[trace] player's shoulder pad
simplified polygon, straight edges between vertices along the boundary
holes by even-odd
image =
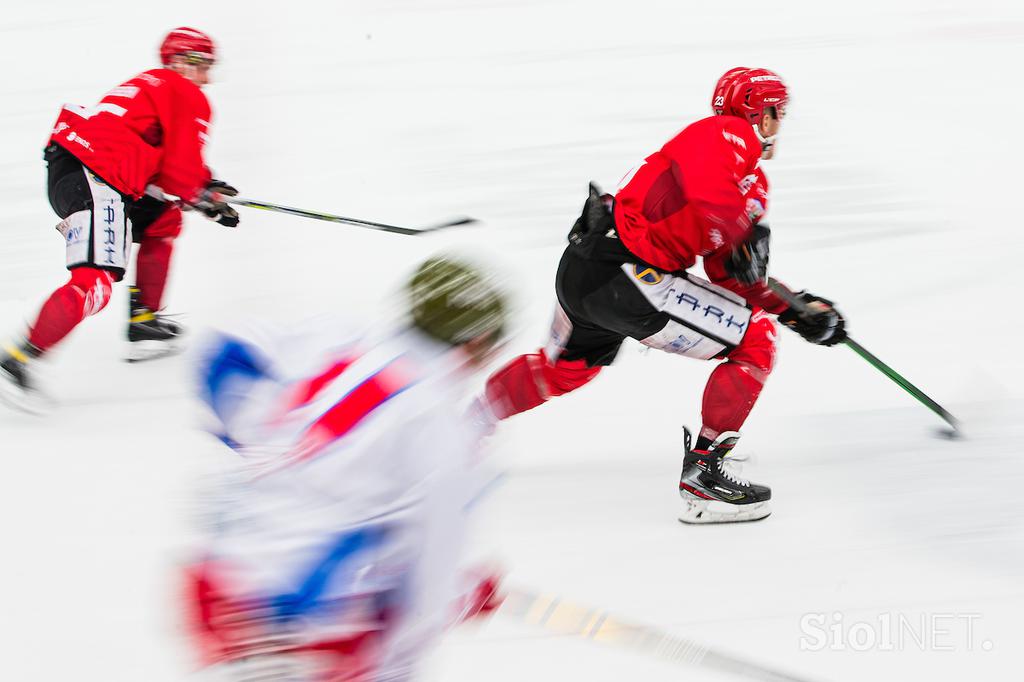
[[[191,111],[197,119],[201,119],[204,128],[208,127],[211,116],[211,108],[208,100],[202,88],[183,76],[169,69],[154,69],[146,73],[161,79],[165,83],[168,95],[185,106],[183,111]]]
[[[161,88],[167,86],[170,76],[178,76],[174,72],[163,68],[156,68],[142,72],[127,82],[130,84],[143,84],[152,88]]]

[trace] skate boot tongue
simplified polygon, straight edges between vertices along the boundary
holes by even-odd
[[[730,454],[738,442],[741,433],[733,431],[727,431],[719,434],[714,440],[707,444],[706,451],[719,456],[724,457]],[[702,437],[698,439],[697,449],[701,449],[702,442],[706,438]]]

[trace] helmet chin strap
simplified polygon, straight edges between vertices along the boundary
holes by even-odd
[[[771,159],[774,154],[774,147],[779,127],[777,124],[774,129],[776,134],[767,137],[763,135],[761,125],[754,123],[753,127],[756,134],[761,141],[762,147],[761,159],[766,160]],[[781,119],[784,114],[784,103],[764,108],[766,112],[777,122]],[[766,113],[762,113],[761,117],[762,121]]]
[[[761,142],[762,151],[760,159],[767,160],[773,157],[775,141],[776,136],[764,137],[761,132],[759,124],[752,124],[755,133]]]

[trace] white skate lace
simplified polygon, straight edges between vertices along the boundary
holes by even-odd
[[[718,460],[718,469],[720,474],[728,480],[740,486],[746,487],[750,487],[750,481],[739,475],[742,465],[741,460],[737,460],[730,458],[732,460],[727,462],[724,457]]]
[[[155,319],[164,322],[169,322],[174,325],[180,327],[182,326],[180,320],[185,316],[184,313],[165,313],[157,311],[153,313]]]

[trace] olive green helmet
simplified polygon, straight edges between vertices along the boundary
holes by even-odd
[[[502,335],[506,325],[509,305],[505,295],[494,278],[477,267],[461,259],[450,256],[436,256],[427,260],[416,269],[408,284],[411,314],[415,325],[434,339],[456,346],[477,339],[489,337],[496,342]]]

